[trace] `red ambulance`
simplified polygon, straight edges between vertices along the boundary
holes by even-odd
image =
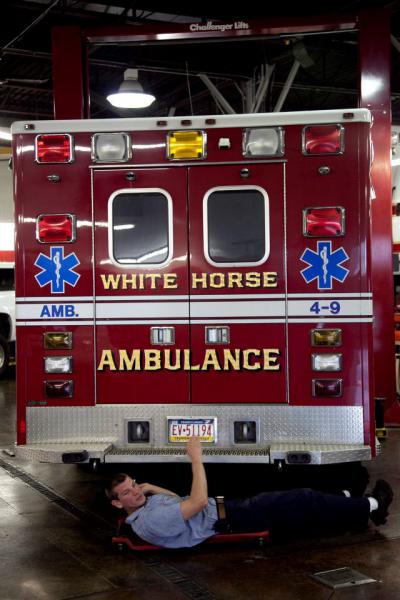
[[[205,443],[205,462],[328,464],[367,460],[376,454],[372,400],[372,299],[370,275],[370,112],[364,109],[313,112],[127,119],[17,122],[13,126],[16,230],[17,362],[17,453],[22,456],[51,462],[184,462],[186,440],[198,434]]]

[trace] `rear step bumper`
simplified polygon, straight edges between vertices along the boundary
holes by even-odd
[[[205,463],[247,463],[272,464],[277,462],[289,464],[305,465],[310,464],[333,464],[371,460],[371,447],[359,444],[312,444],[278,443],[268,445],[263,448],[242,448],[234,449],[219,447],[211,448],[203,447],[203,458]],[[15,447],[16,456],[28,460],[51,463],[87,463],[94,459],[106,463],[153,463],[157,462],[180,463],[187,462],[185,446],[167,447],[115,447],[108,442],[103,443],[99,442],[93,443],[82,442],[65,444],[49,443],[23,445]]]

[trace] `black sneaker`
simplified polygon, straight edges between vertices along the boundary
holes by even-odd
[[[389,483],[384,480],[380,479],[376,482],[375,486],[370,495],[378,501],[378,509],[371,512],[370,514],[370,518],[374,523],[376,525],[381,525],[385,524],[388,516],[388,509],[393,499],[393,491]]]

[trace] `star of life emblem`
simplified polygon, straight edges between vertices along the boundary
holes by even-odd
[[[42,270],[35,277],[40,287],[50,284],[51,288],[51,293],[65,293],[65,284],[75,287],[76,284],[81,276],[73,270],[80,262],[75,253],[71,253],[64,257],[64,247],[50,247],[50,258],[41,252],[34,264]]]
[[[342,263],[350,259],[343,247],[337,249],[332,252],[332,241],[317,241],[317,252],[307,247],[300,258],[301,262],[302,261],[309,265],[309,266],[302,270],[301,274],[308,285],[312,281],[317,280],[318,288],[322,290],[328,290],[332,289],[333,280],[343,283],[349,273],[348,269],[342,266]]]

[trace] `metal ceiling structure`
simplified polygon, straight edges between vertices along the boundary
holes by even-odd
[[[288,110],[311,110],[357,106],[357,88],[358,50],[357,31],[343,29],[339,31],[294,36],[285,34],[251,41],[242,40],[225,44],[219,42],[161,45],[95,44],[89,46],[89,78],[91,116],[95,118],[134,116],[209,114],[229,112]],[[197,6],[175,1],[165,3],[154,0],[115,0],[92,3],[75,0],[3,0],[1,7],[2,25],[0,29],[0,121],[3,126],[20,119],[47,119],[53,116],[51,53],[51,30],[53,26],[70,25],[90,27],[153,24],[197,23],[201,25],[211,21],[281,18],[284,24],[285,15],[304,17],[331,13],[350,14],[369,7],[386,7],[392,12],[392,31],[394,45],[400,37],[400,2],[331,0],[320,2],[310,1],[295,5],[289,2],[269,4],[267,8],[252,0],[239,10],[229,10],[207,1]],[[107,103],[106,96],[118,87],[128,66],[139,69],[141,84],[158,99],[148,110],[115,109]],[[398,49],[393,45],[392,56],[392,99],[393,121],[400,124],[400,88],[396,76],[400,58]]]

